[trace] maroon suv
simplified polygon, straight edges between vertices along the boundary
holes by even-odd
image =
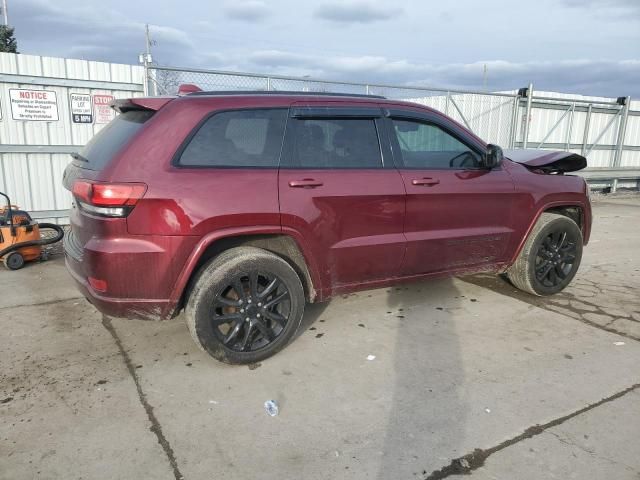
[[[266,358],[285,346],[300,326],[306,302],[319,302],[338,294],[434,276],[467,274],[480,271],[505,273],[515,286],[536,296],[560,292],[574,277],[590,234],[591,216],[588,188],[582,178],[563,174],[586,166],[585,158],[568,152],[506,151],[485,142],[445,115],[424,106],[372,96],[303,93],[197,92],[179,97],[119,99],[113,106],[120,114],[75,155],[64,176],[64,185],[73,192],[70,235],[65,238],[66,265],[82,292],[100,311],[113,316],[158,319],[172,317],[184,308],[191,333],[199,345],[216,358],[229,363],[250,363]]]

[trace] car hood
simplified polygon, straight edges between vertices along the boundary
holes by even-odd
[[[512,161],[522,164],[528,168],[540,170],[546,173],[563,173],[581,170],[587,166],[587,161],[585,157],[571,152],[561,151],[552,151],[532,149],[515,149],[513,150],[504,150],[504,156]]]

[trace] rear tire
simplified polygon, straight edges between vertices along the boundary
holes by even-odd
[[[282,258],[270,252],[254,247],[238,247],[227,250],[209,262],[198,274],[188,300],[185,311],[188,326],[193,338],[202,349],[215,358],[223,362],[233,364],[251,364],[270,357],[286,346],[295,334],[301,322],[305,305],[303,286],[295,270]]]
[[[507,270],[506,274],[511,283],[519,289],[534,295],[540,296],[551,295],[559,292],[565,288],[575,276],[581,261],[583,242],[581,230],[573,220],[563,215],[548,213],[543,213],[535,224],[514,264]]]
[[[3,257],[3,262],[6,268],[10,270],[16,270],[20,269],[24,266],[25,262],[24,257],[19,252],[15,251],[8,254]]]

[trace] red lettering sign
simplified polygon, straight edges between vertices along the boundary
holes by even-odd
[[[47,93],[45,92],[31,91],[26,91],[22,90],[24,91],[19,91],[19,98],[24,99],[36,99],[43,100],[47,99]]]

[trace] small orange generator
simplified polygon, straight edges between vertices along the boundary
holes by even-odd
[[[46,259],[42,246],[55,243],[62,239],[64,234],[62,227],[54,224],[34,222],[28,213],[20,210],[11,204],[9,197],[0,191],[0,195],[8,201],[6,207],[0,207],[0,257],[7,268],[11,270],[21,269],[27,261],[40,260]],[[50,238],[41,238],[41,229],[50,229],[55,231],[56,235]]]

